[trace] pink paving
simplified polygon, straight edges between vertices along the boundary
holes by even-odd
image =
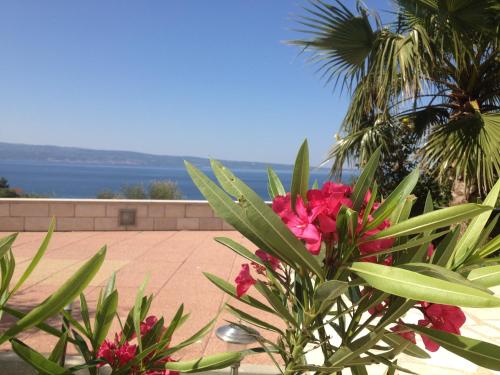
[[[229,298],[205,278],[201,272],[210,272],[232,282],[239,271],[242,260],[231,251],[213,240],[217,236],[230,237],[246,245],[250,249],[256,248],[237,232],[175,231],[169,232],[63,232],[55,233],[45,256],[35,271],[9,304],[25,311],[41,302],[61,285],[81,264],[104,245],[108,248],[105,262],[97,275],[85,291],[90,310],[94,306],[99,292],[113,272],[117,272],[117,288],[119,292],[119,315],[124,319],[135,299],[137,289],[148,273],[151,277],[145,293],[156,295],[150,313],[163,316],[169,321],[181,303],[185,304],[185,311],[191,311],[190,319],[179,331],[174,341],[181,341],[197,331],[217,315]],[[44,233],[20,233],[13,248],[17,263],[14,281],[21,274],[43,239]],[[183,351],[180,357],[188,359],[227,350],[226,345],[218,340],[212,331],[206,338]],[[49,353],[55,342],[55,338],[34,330],[19,335],[20,339],[42,352]],[[265,354],[246,358],[245,363],[272,364]],[[224,319],[235,319],[224,311],[220,316],[215,327],[224,324]],[[267,318],[264,313],[244,305],[244,310]],[[6,327],[7,317],[0,324],[0,331]],[[56,325],[60,324],[59,318],[54,318],[50,323]],[[11,345],[7,344],[0,347],[4,351],[9,350]],[[111,328],[110,335],[119,329],[117,325]],[[270,317],[275,325],[279,325],[279,321]],[[240,302],[232,300],[235,305],[241,307]],[[9,233],[0,233],[1,237]],[[73,314],[78,317],[78,310]]]

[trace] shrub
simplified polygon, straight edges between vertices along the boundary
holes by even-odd
[[[147,195],[144,186],[141,184],[129,184],[131,185],[126,185],[122,187],[121,191],[125,199],[147,199]]]
[[[97,200],[98,199],[119,199],[120,197],[120,195],[119,194],[114,192],[111,190],[104,190],[100,192],[96,195]]]
[[[150,199],[165,200],[170,200],[181,199],[182,195],[178,187],[176,182],[168,180],[162,181],[153,181],[149,186],[148,190]]]
[[[488,308],[500,306],[500,299],[488,288],[500,285],[500,265],[486,258],[500,248],[499,238],[487,239],[491,228],[487,223],[500,191],[500,181],[497,182],[482,204],[469,203],[435,210],[431,198],[426,201],[423,212],[412,218],[411,213],[415,198],[411,194],[417,184],[419,173],[415,171],[406,176],[383,201],[378,193],[375,178],[381,148],[374,152],[354,186],[348,186],[328,181],[321,187],[310,188],[308,147],[305,141],[297,156],[291,187],[287,193],[275,172],[269,171],[269,189],[273,202],[271,208],[252,190],[219,162],[213,160],[212,168],[220,187],[190,163],[186,163],[189,174],[218,216],[230,224],[255,246],[253,251],[229,238],[217,237],[217,241],[247,259],[233,285],[212,274],[206,274],[209,280],[219,288],[239,300],[242,304],[228,304],[228,309],[236,318],[276,334],[278,338],[273,342],[262,339],[260,343],[268,355],[282,357],[275,361],[283,375],[307,373],[330,374],[354,373],[367,375],[371,364],[387,366],[387,374],[401,369],[398,357],[401,352],[419,358],[427,358],[440,347],[485,368],[500,371],[500,346],[460,335],[460,329],[466,318],[460,307]],[[255,309],[278,316],[282,321],[280,325],[254,313]],[[312,350],[318,352],[314,364],[308,363],[306,353]],[[257,299],[246,294],[251,287],[262,297]],[[416,344],[416,336],[422,337],[426,351]],[[469,221],[469,226],[462,232],[457,224]],[[242,309],[243,303],[252,306],[254,310],[247,312]],[[436,248],[432,241],[442,238]]]
[[[1,272],[0,285],[0,318],[4,314],[14,318],[5,322],[0,331],[0,344],[10,341],[13,351],[40,374],[81,374],[84,368],[89,375],[103,374],[98,368],[106,367],[110,370],[105,373],[112,375],[175,375],[196,363],[195,373],[225,367],[242,358],[240,352],[225,353],[180,363],[176,359],[180,350],[200,340],[211,331],[215,323],[215,318],[186,340],[176,343],[172,342],[176,331],[189,318],[181,304],[170,320],[148,314],[153,300],[153,295],[142,295],[146,284],[139,288],[135,303],[122,322],[118,314],[119,295],[115,285],[115,275],[111,277],[107,285],[102,288],[94,306],[90,309],[84,291],[103,264],[106,251],[105,246],[86,262],[48,298],[30,311],[19,311],[11,299],[31,274],[45,254],[55,227],[55,221],[52,221],[48,232],[39,249],[24,272],[14,281],[16,263],[12,249],[18,233],[0,239],[0,268]],[[56,336],[57,342],[48,358],[23,342],[18,338],[25,330],[40,329],[48,335]],[[83,358],[83,363],[64,369],[67,345],[73,345]],[[79,301],[79,321],[64,307],[73,302],[77,297]],[[48,325],[46,320],[57,315],[63,317],[63,326],[58,328]],[[115,319],[119,322],[120,332],[109,332]]]

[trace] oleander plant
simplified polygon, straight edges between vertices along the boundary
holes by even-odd
[[[148,314],[153,301],[153,295],[143,295],[147,281],[139,288],[135,303],[123,322],[118,314],[119,293],[115,286],[115,274],[111,277],[107,284],[100,292],[95,306],[90,310],[85,295],[85,289],[98,272],[105,258],[106,248],[105,246],[86,262],[56,291],[37,306],[27,312],[19,311],[11,299],[20,289],[43,258],[55,229],[55,223],[53,219],[47,234],[37,252],[17,281],[13,279],[16,264],[12,248],[18,233],[0,239],[0,317],[8,315],[16,319],[11,325],[0,331],[0,344],[10,342],[13,351],[39,374],[61,375],[80,374],[84,371],[90,375],[104,374],[119,375],[177,375],[181,372],[195,372],[211,370],[225,367],[239,360],[253,351],[231,352],[185,361],[178,361],[176,356],[180,350],[197,342],[213,329],[215,318],[188,339],[175,343],[175,334],[178,328],[187,321],[189,314],[185,313],[182,303],[172,318],[167,322],[165,318]],[[29,329],[38,329],[49,335],[57,337],[57,342],[48,356],[40,353],[20,340],[17,336]],[[76,360],[68,362],[66,356],[68,345],[73,346],[79,355]],[[118,321],[119,332],[110,332],[114,321]],[[79,311],[78,316],[68,308],[72,303]]]
[[[290,191],[286,191],[275,172],[269,169],[269,194],[273,204],[267,203],[218,161],[211,163],[218,185],[187,161],[187,169],[194,182],[218,215],[229,223],[256,246],[251,250],[230,238],[220,237],[214,239],[249,261],[242,265],[234,285],[212,274],[206,274],[209,280],[223,291],[258,310],[275,315],[282,321],[281,325],[269,323],[263,315],[247,312],[229,303],[226,308],[237,318],[235,324],[242,321],[275,334],[275,341],[256,336],[264,351],[271,357],[281,373],[287,375],[311,372],[318,374],[368,374],[375,368],[385,367],[389,375],[397,371],[414,373],[397,362],[401,353],[424,360],[437,350],[447,350],[485,368],[500,371],[500,346],[463,336],[460,331],[467,318],[462,308],[500,308],[500,297],[488,288],[500,285],[500,258],[493,256],[500,247],[500,236],[490,238],[499,218],[492,212],[500,191],[500,182],[496,183],[482,204],[470,203],[439,209],[433,208],[432,197],[428,196],[423,212],[417,216],[410,216],[415,198],[411,193],[418,180],[419,170],[410,173],[389,196],[381,197],[377,192],[376,171],[380,156],[380,148],[373,153],[353,187],[329,181],[321,186],[309,184],[309,165],[308,146],[306,140],[298,151]],[[252,289],[262,297],[256,299],[247,293]]]

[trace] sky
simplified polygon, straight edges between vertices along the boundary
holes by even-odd
[[[0,3],[0,141],[117,150],[127,150],[170,155],[185,155],[237,160],[292,163],[303,138],[309,139],[312,163],[317,166],[325,157],[345,113],[350,96],[325,85],[313,65],[308,64],[299,49],[286,45],[283,41],[296,37],[294,17],[301,12],[306,0],[150,0],[146,1],[114,0],[57,1],[11,0]]]

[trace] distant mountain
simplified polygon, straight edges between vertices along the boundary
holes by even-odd
[[[200,157],[159,155],[127,151],[96,150],[72,147],[66,147],[46,145],[33,145],[8,143],[0,142],[0,160],[19,161],[56,162],[80,164],[105,165],[123,165],[169,167],[184,167],[183,161],[187,160],[197,166],[201,167],[210,166],[209,159]],[[290,169],[290,165],[271,163],[233,161],[221,160],[224,164],[231,168],[263,169],[269,166],[275,169],[285,168]]]

